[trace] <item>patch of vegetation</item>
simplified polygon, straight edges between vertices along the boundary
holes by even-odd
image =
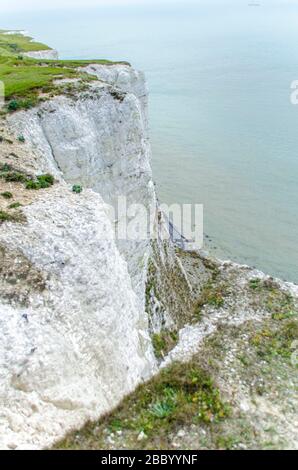
[[[65,78],[74,78],[83,79],[89,81],[98,79],[94,76],[91,76],[77,69],[94,63],[107,65],[111,65],[115,62],[104,60],[69,61],[55,60],[38,60],[22,56],[21,52],[50,49],[46,46],[32,41],[30,37],[26,37],[20,34],[7,35],[2,31],[0,34],[0,76],[5,86],[5,99],[7,103],[6,112],[14,112],[21,109],[28,109],[37,104],[40,99],[39,92],[48,93],[61,93],[61,89],[53,83],[55,80]]]
[[[236,439],[235,436],[231,435],[221,435],[223,436],[218,436],[216,440],[216,447],[221,450],[233,450],[235,447],[241,440],[240,438]]]
[[[63,449],[87,448],[92,449],[104,448],[104,429],[115,429],[130,433],[132,438],[129,448],[159,448],[168,438],[169,434],[184,425],[203,423],[207,426],[225,419],[229,414],[229,407],[222,400],[218,389],[207,372],[200,367],[194,360],[186,364],[173,364],[147,383],[139,386],[135,392],[123,401],[121,405],[113,412],[96,423],[87,424],[79,433],[80,439],[79,445],[77,439],[78,432],[73,433],[57,444],[56,448]],[[137,438],[140,432],[145,433],[147,439],[138,443]]]
[[[53,176],[50,174],[46,174],[38,175],[35,179],[33,176],[29,176],[23,172],[13,169],[10,165],[4,164],[6,165],[2,165],[0,173],[0,178],[3,178],[6,182],[10,182],[23,183],[26,189],[32,189],[36,190],[48,188],[53,185],[55,181]]]
[[[204,257],[200,257],[200,259],[207,270],[211,272],[212,274],[212,280],[215,281],[218,277],[220,273],[219,267],[213,259]]]
[[[4,178],[6,182],[13,182],[26,183],[27,180],[27,176],[23,173],[18,171],[5,171],[2,173],[0,173],[0,177]]]
[[[227,295],[227,286],[223,283],[217,283],[212,279],[205,284],[203,288],[199,299],[196,303],[194,313],[196,319],[201,319],[202,309],[207,305],[213,306],[214,308],[218,309],[224,306],[225,298]]]
[[[22,52],[26,52],[44,50],[49,50],[49,47],[44,44],[37,42],[33,41],[31,37],[19,33],[11,34],[5,34],[5,31],[0,31],[0,55],[15,55],[21,58],[23,56],[17,55]]]
[[[83,190],[82,186],[80,185],[73,185],[72,190],[73,192],[78,194],[82,192]]]
[[[25,137],[23,135],[19,135],[18,137],[18,141],[22,143],[26,142],[25,141]]]
[[[12,100],[8,103],[7,108],[10,111],[15,111],[21,108],[21,102],[15,99],[13,100]]]
[[[33,180],[27,180],[26,185],[26,189],[31,189],[36,190],[48,188],[54,184],[54,178],[52,175],[48,174],[43,174],[45,175],[39,175],[35,181]]]
[[[4,222],[10,222],[21,223],[25,221],[25,218],[23,214],[19,213],[14,214],[10,214],[4,211],[0,210],[0,225]]]
[[[126,94],[115,89],[112,89],[110,92],[111,96],[116,100],[120,102],[123,102],[125,98]]]
[[[6,199],[9,199],[13,198],[13,194],[11,192],[7,191],[6,191],[2,193],[1,192],[1,196]]]
[[[261,279],[255,278],[257,279],[251,279],[249,282],[249,287],[254,290],[259,290],[261,286],[261,281],[262,283]]]
[[[162,359],[167,356],[168,353],[177,345],[179,337],[178,331],[177,331],[164,330],[157,334],[153,334],[152,338],[152,342],[155,355],[157,359]]]
[[[279,327],[275,328],[266,327],[256,333],[251,339],[250,344],[255,347],[258,355],[263,359],[267,361],[270,361],[278,356],[280,356],[285,359],[290,359],[292,354],[292,344],[298,337],[298,320],[285,320]]]
[[[254,292],[256,297],[254,298],[253,305],[262,307],[271,313],[273,320],[281,320],[294,317],[294,316],[298,315],[298,307],[295,305],[293,297],[287,292],[282,290],[279,286],[272,278],[263,280],[259,279],[253,279],[249,281],[249,287]]]
[[[10,209],[16,209],[22,206],[22,204],[18,202],[16,202],[11,204],[7,207]]]

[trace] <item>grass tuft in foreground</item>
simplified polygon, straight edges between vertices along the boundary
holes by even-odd
[[[124,432],[128,431],[131,436],[131,448],[142,448],[145,444],[147,448],[158,448],[169,433],[184,425],[203,423],[206,425],[223,420],[229,413],[229,408],[222,400],[218,389],[207,372],[193,361],[186,364],[177,363],[162,371],[150,381],[138,387],[136,391],[122,402],[116,410],[96,423],[87,424],[80,432],[80,442],[77,441],[78,432],[69,435],[55,447],[61,449],[73,449],[77,448],[92,449],[104,448],[104,433],[105,429]],[[140,433],[144,433],[146,437],[146,444],[137,440]]]

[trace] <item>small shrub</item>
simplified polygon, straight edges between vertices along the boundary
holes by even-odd
[[[26,189],[32,190],[36,190],[41,189],[40,185],[38,181],[31,180],[27,180],[25,185]]]
[[[13,196],[11,192],[7,191],[2,193],[1,192],[1,196],[6,199],[11,199]]]
[[[41,175],[37,176],[38,183],[39,183],[41,188],[47,188],[53,185],[54,183],[54,177],[50,174],[43,174],[45,175]]]
[[[38,100],[38,96],[32,94],[32,95],[26,98],[20,100],[16,99],[12,99],[8,104],[7,107],[8,111],[13,112],[22,109],[29,109],[35,106]]]
[[[117,100],[122,103],[123,102],[125,98],[125,94],[118,91],[114,89],[110,91],[111,96],[116,100]]]
[[[25,141],[25,139],[23,135],[19,135],[18,137],[18,141],[22,143],[26,142]]]
[[[257,278],[255,279],[251,279],[249,282],[249,287],[254,290],[256,290],[260,289],[261,285],[261,279]]]
[[[82,192],[83,189],[81,185],[74,185],[72,188],[72,190],[73,192],[78,194]]]
[[[12,100],[8,103],[8,110],[10,111],[14,111],[18,110],[21,106],[20,107],[20,102],[17,100],[14,99]]]
[[[26,189],[29,189],[36,190],[48,188],[54,184],[54,178],[52,175],[48,174],[43,174],[45,175],[41,175],[37,176],[37,180],[36,181],[32,180],[27,180],[26,183]]]

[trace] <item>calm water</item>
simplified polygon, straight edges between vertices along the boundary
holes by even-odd
[[[146,72],[151,95],[151,131],[153,147],[153,165],[160,198],[163,202],[203,203],[205,207],[205,230],[212,238],[211,249],[221,256],[250,264],[278,276],[298,282],[298,107],[290,104],[290,83],[298,77],[298,7],[292,2],[263,1],[259,7],[248,6],[249,1],[215,2],[210,0],[195,6],[184,6],[107,8],[70,12],[1,15],[1,26],[9,28],[25,28],[38,38],[58,49],[62,58],[96,58],[125,59]]]

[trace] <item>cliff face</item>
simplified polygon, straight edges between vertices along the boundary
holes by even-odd
[[[60,80],[67,90],[29,110],[11,114],[3,124],[9,138],[3,140],[1,159],[14,168],[34,174],[49,173],[57,180],[52,188],[31,193],[22,200],[24,222],[17,224],[8,222],[1,224],[0,245],[5,261],[0,297],[1,320],[1,414],[1,446],[7,448],[49,445],[70,430],[110,410],[141,381],[151,376],[158,368],[149,334],[177,326],[175,311],[191,303],[191,289],[185,272],[170,243],[156,243],[153,249],[149,235],[137,240],[115,239],[114,234],[124,215],[111,216],[108,206],[117,208],[118,196],[125,197],[127,205],[140,204],[154,214],[157,204],[150,164],[151,153],[148,135],[148,97],[144,76],[127,65],[104,66],[97,64],[83,68],[97,79],[83,87],[75,80]],[[155,284],[148,288],[148,266],[154,266],[156,277]],[[83,193],[75,194],[70,190],[73,184],[82,185]],[[24,198],[24,192],[17,182],[11,190]],[[31,276],[40,278],[40,288],[36,288]],[[16,258],[20,263],[20,270],[16,269]],[[20,135],[24,143],[17,141]],[[163,290],[163,299],[158,298]]]
[[[71,184],[80,184],[100,193],[105,202],[116,208],[118,196],[126,196],[128,205],[138,202],[148,209],[156,205],[154,187],[152,181],[150,162],[150,146],[148,138],[147,103],[147,94],[144,76],[128,66],[113,66],[107,67],[96,65],[87,68],[105,82],[97,82],[82,94],[77,93],[72,97],[59,96],[31,111],[15,114],[10,121],[17,133],[21,133],[38,153],[39,168],[41,172],[49,172]],[[141,302],[144,303],[144,270],[139,267],[145,264],[150,239],[143,242],[119,242],[120,251],[128,262],[133,284]],[[131,256],[132,250],[136,256]]]
[[[58,96],[29,111],[16,113],[9,118],[9,128],[15,136],[22,135],[26,142],[24,156],[19,156],[18,166],[30,154],[35,174],[50,172],[59,182],[51,189],[35,195],[31,204],[22,209],[27,222],[23,224],[6,223],[1,226],[0,245],[7,261],[1,293],[1,416],[1,446],[11,448],[33,445],[39,447],[46,446],[70,429],[111,409],[142,380],[152,375],[157,368],[148,330],[148,317],[145,311],[146,264],[150,253],[150,240],[115,243],[113,228],[105,203],[115,205],[118,195],[127,196],[128,203],[141,202],[147,207],[156,204],[150,166],[150,151],[147,128],[146,90],[143,76],[125,65],[111,69],[99,68],[96,72],[108,81],[108,74],[118,77],[118,84],[123,83],[125,88],[116,90],[107,82],[96,82],[84,92],[76,90],[73,96]],[[41,276],[40,289],[34,288],[34,281],[29,291],[29,277],[15,270],[16,253],[28,268],[26,272],[36,272]],[[73,194],[66,183],[83,185],[83,194]],[[16,288],[11,290],[10,268],[13,272]]]
[[[52,49],[47,49],[49,50],[32,51],[23,53],[24,56],[27,57],[35,59],[55,60],[59,59],[58,58],[58,53],[56,50]]]
[[[48,445],[68,430],[98,416],[114,407],[122,397],[133,389],[141,379],[150,376],[154,370],[154,359],[148,335],[128,273],[126,264],[121,257],[112,238],[112,230],[100,196],[87,190],[79,198],[64,187],[57,188],[22,210],[27,218],[26,224],[8,224],[0,231],[0,246],[7,259],[7,270],[1,273],[4,279],[1,289],[0,319],[1,351],[1,447],[15,448],[19,445],[41,447]]]

